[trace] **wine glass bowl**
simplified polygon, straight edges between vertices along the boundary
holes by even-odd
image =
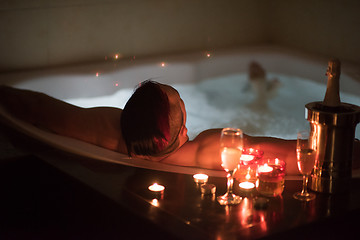
[[[220,143],[221,159],[222,162],[221,165],[227,173],[227,192],[223,195],[217,198],[218,202],[222,205],[229,205],[238,204],[241,202],[241,198],[233,193],[234,172],[238,169],[243,149],[243,133],[240,129],[232,128],[224,128],[221,133]]]
[[[316,159],[317,154],[316,153],[316,147],[310,140],[309,131],[302,131],[298,132],[297,141],[297,146],[296,150],[297,162],[298,168],[303,177],[303,186],[302,191],[294,194],[294,198],[303,201],[309,201],[315,199],[315,194],[307,191],[308,178],[312,171],[314,167]]]
[[[228,172],[234,171],[237,169],[240,162],[240,158],[242,154],[240,149],[235,148],[223,147],[221,151],[221,155],[222,163],[221,165],[227,173]],[[239,160],[239,161],[237,160],[238,158]]]

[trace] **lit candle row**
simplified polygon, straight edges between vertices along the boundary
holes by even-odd
[[[256,160],[257,160],[262,157],[262,155],[258,150],[251,148],[247,148],[249,149],[244,149],[240,158],[240,162],[239,177],[240,182],[239,187],[243,190],[247,191],[255,188],[256,173],[256,169],[257,165]]]
[[[198,174],[193,175],[194,182],[201,185],[201,188],[202,194],[214,194],[216,190],[216,189],[215,185],[211,184],[206,184],[208,181],[208,175],[202,173],[198,173]],[[250,182],[251,178],[249,170],[245,176],[244,181],[240,181],[239,187],[244,190],[250,190],[255,188],[255,183],[251,181]],[[263,163],[262,165],[257,165],[257,174],[260,176],[266,174],[268,177],[274,170],[274,168],[267,163]],[[157,183],[154,183],[147,188],[154,193],[158,193],[163,194],[165,188],[164,186]],[[244,161],[248,160],[249,161],[253,160],[254,156],[249,155],[245,155],[242,160]],[[284,162],[278,159],[275,159],[272,163],[276,165],[280,164],[284,164]],[[279,193],[274,193],[274,196],[275,195],[280,194]],[[280,188],[280,193],[281,195],[282,190]],[[277,174],[276,177],[278,177]],[[284,172],[284,167],[283,170]]]

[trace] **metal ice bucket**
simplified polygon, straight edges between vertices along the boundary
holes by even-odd
[[[360,121],[360,108],[355,105],[344,103],[335,108],[329,108],[321,102],[313,102],[305,105],[306,109],[306,118],[310,124],[310,139],[317,149],[317,158],[313,174],[311,180],[310,188],[315,191],[320,192],[333,194],[334,193],[344,193],[348,191],[350,187],[350,183],[352,175],[352,157],[356,126]]]

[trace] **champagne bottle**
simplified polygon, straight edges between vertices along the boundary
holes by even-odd
[[[330,108],[335,108],[340,106],[341,104],[339,92],[339,81],[341,70],[341,64],[339,60],[340,59],[330,59],[328,63],[328,67],[327,72],[326,74],[328,78],[327,85],[326,93],[323,101],[323,105]]]

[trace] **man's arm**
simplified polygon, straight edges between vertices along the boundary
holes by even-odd
[[[41,128],[44,128],[56,133],[62,133],[68,130],[73,130],[68,128],[71,126],[67,123],[74,120],[81,110],[81,108],[71,105],[51,97],[45,94],[28,90],[23,90],[5,86],[0,86],[0,103],[9,113],[18,118],[29,123]]]
[[[192,141],[185,143],[178,151],[166,158],[163,162],[179,165],[192,166],[196,166],[209,169],[223,170],[221,166],[220,149],[220,139],[221,129],[209,129],[201,133]],[[259,149],[265,152],[263,158],[278,158],[286,161],[286,171],[287,175],[300,175],[299,171],[297,167],[296,150],[296,140],[286,140],[278,138],[268,137],[253,137],[244,134],[244,147],[249,148]],[[354,143],[353,164],[353,169],[357,169],[360,168],[360,141],[356,140]]]
[[[4,86],[0,86],[0,104],[12,115],[37,127],[50,131],[57,134],[74,138],[100,146],[113,150],[118,150],[119,141],[122,141],[120,126],[121,109],[113,108],[81,108],[51,97],[42,93],[26,90],[22,90]]]
[[[263,159],[271,159],[278,158],[286,162],[286,175],[300,175],[297,165],[296,148],[296,140],[287,140],[278,138],[270,137],[256,137],[246,136],[246,142],[247,142],[246,146],[249,147],[262,150],[264,152]]]
[[[221,166],[220,149],[220,139],[221,129],[209,129],[199,134],[195,139],[184,144],[179,150],[162,161],[163,162],[177,165],[194,166],[210,169],[224,170]],[[296,160],[296,140],[285,140],[277,138],[265,137],[252,137],[244,134],[245,143],[245,147],[248,148],[252,147],[264,151],[264,158],[278,158],[286,161],[286,171],[288,175],[298,175],[299,173]]]

